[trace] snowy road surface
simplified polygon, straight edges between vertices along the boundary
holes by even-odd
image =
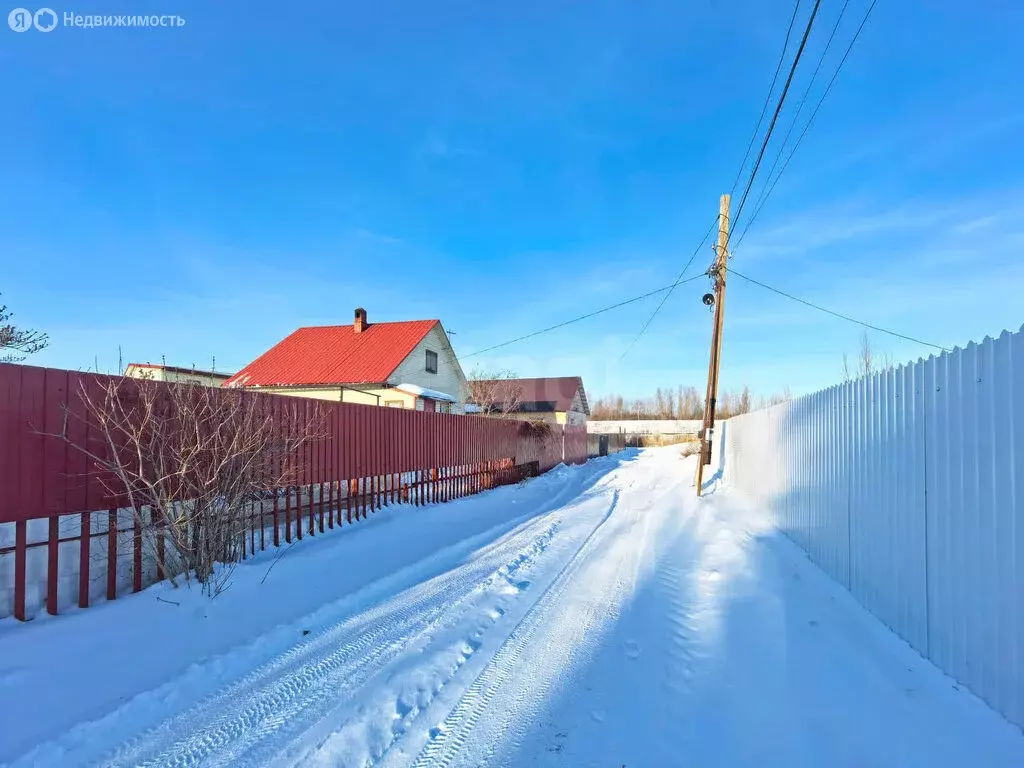
[[[694,462],[671,448],[619,455],[443,506],[389,509],[357,527],[298,545],[276,561],[270,552],[238,568],[232,588],[212,603],[162,584],[129,599],[25,626],[0,622],[0,759],[15,765],[609,766],[1024,766],[1024,735],[913,652],[764,523],[764,517],[722,486],[697,501],[691,488]]]

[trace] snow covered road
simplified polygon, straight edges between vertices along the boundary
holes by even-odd
[[[855,603],[739,497],[719,486],[698,502],[691,487],[694,463],[669,448],[622,454],[450,504],[423,509],[393,508],[351,530],[302,544],[276,564],[269,554],[240,567],[233,588],[212,603],[160,585],[128,600],[29,626],[0,626],[0,758],[16,765],[605,766],[1024,766],[1024,735],[930,665]],[[87,671],[74,664],[84,653],[92,662]],[[127,638],[110,629],[131,622]]]

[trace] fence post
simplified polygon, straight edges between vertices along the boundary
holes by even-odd
[[[274,488],[274,494],[272,514],[274,531],[273,534],[273,543],[274,547],[280,546],[279,521],[279,499],[280,489]]]
[[[117,572],[117,534],[118,512],[117,508],[108,509],[108,541],[107,564],[107,600],[111,601],[116,599]]]
[[[317,486],[313,483],[309,483],[308,487],[309,515],[309,535],[315,535],[316,531],[316,492]],[[322,517],[322,504],[320,507],[320,513]]]
[[[287,486],[285,490],[285,539],[286,543],[291,543],[292,539],[291,526],[291,495],[292,491],[291,486]]]
[[[142,587],[142,509],[133,509],[133,588],[133,592],[140,592]],[[243,554],[244,552],[244,532],[243,534]]]
[[[347,523],[351,525],[352,523],[352,509],[353,499],[355,495],[355,481],[349,478],[346,497],[346,515]]]
[[[79,607],[84,608],[89,606],[89,564],[91,545],[91,512],[82,512],[80,518],[80,529],[81,535],[79,557]]]
[[[15,552],[14,609],[15,618],[21,621],[26,621],[26,591],[27,529],[27,522],[19,519],[15,524],[16,535]]]
[[[325,532],[325,501],[324,497],[325,493],[325,483],[321,482],[316,484],[317,490],[319,512],[318,517],[318,528],[320,533]]]
[[[58,582],[59,560],[59,516],[53,515],[48,518],[48,534],[47,549],[48,553],[47,596],[47,612],[51,615],[56,615],[58,611]]]

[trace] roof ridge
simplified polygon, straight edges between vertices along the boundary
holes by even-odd
[[[426,318],[428,319],[385,321],[367,322],[367,328],[379,325],[405,325],[419,323],[440,323],[441,321],[436,318]],[[299,326],[296,330],[335,328],[351,328],[353,323],[337,323],[335,324]]]

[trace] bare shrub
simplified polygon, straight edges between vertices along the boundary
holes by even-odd
[[[477,368],[472,371],[467,382],[468,390],[468,400],[480,409],[481,414],[490,416],[507,417],[518,412],[522,399],[523,390],[513,371],[487,371]]]
[[[690,440],[683,443],[680,450],[681,457],[686,458],[700,453],[700,442],[696,439]]]
[[[85,453],[102,473],[102,482],[110,495],[126,499],[150,553],[167,549],[160,573],[177,586],[177,579],[199,582],[205,594],[216,595],[228,585],[231,572],[244,553],[244,536],[267,495],[298,482],[297,449],[324,434],[325,413],[321,404],[285,397],[273,406],[271,398],[235,389],[215,389],[196,384],[167,384],[112,377],[97,388],[83,387],[80,394],[91,430],[99,436],[85,445],[70,443]]]
[[[531,439],[540,440],[548,437],[552,432],[552,425],[548,422],[540,420],[527,420],[521,422],[519,429],[519,434],[524,437]]]

